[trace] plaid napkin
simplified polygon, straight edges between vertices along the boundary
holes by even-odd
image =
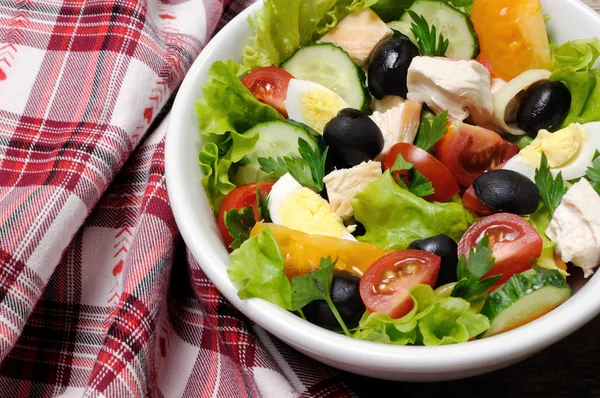
[[[168,118],[165,109],[189,67],[214,32],[251,1],[198,0],[7,0],[0,2],[0,395],[10,397],[34,396],[178,397],[187,396],[236,397],[330,397],[355,396],[333,371],[286,347],[238,313],[216,290],[186,250],[174,222],[164,181],[164,140]]]

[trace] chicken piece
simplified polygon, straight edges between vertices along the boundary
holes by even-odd
[[[392,146],[399,142],[413,143],[420,125],[421,104],[409,100],[405,102],[399,102],[394,106],[388,109],[383,112],[375,111],[370,117],[380,129],[384,138],[384,147],[376,159],[382,162]]]
[[[549,225],[545,232],[549,239],[556,243],[558,252],[564,262],[570,262],[583,269],[586,278],[593,274],[593,269],[600,264],[600,211],[600,198],[586,179],[582,179],[571,187],[563,197],[553,216]]]
[[[382,113],[399,105],[404,103],[405,99],[399,96],[390,95],[388,96],[384,96],[381,100],[373,98],[372,105],[372,110],[378,112]]]
[[[407,98],[412,101],[425,103],[438,114],[448,109],[448,120],[461,122],[471,115],[475,123],[480,125],[489,120],[493,112],[490,75],[489,71],[481,64],[473,60],[454,60],[438,57],[415,57],[412,61],[408,71],[407,82],[408,91]]]
[[[356,194],[364,190],[367,184],[382,176],[381,162],[370,161],[364,162],[349,169],[341,169],[333,171],[323,178],[326,187],[330,205],[333,211],[345,221],[353,216],[353,210],[351,202]]]
[[[354,11],[341,20],[337,26],[336,26],[320,38],[319,42],[331,43],[340,47],[346,51],[355,64],[362,66],[367,63],[374,49],[384,40],[392,36],[393,32],[375,13],[368,8],[361,11]]]

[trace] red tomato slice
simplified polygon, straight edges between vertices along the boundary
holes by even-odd
[[[477,246],[478,242],[487,234],[490,241],[490,248],[496,261],[484,278],[495,275],[502,274],[501,278],[492,290],[504,283],[513,275],[524,271],[532,267],[534,260],[541,255],[543,243],[541,237],[531,224],[521,217],[510,213],[498,213],[482,219],[474,224],[465,232],[458,245],[458,256],[465,255],[468,261],[469,249]]]
[[[239,210],[247,207],[251,205],[253,206],[256,222],[261,221],[258,214],[256,191],[258,189],[262,195],[269,193],[273,185],[271,182],[258,182],[256,183],[251,183],[239,186],[230,192],[224,199],[219,209],[217,220],[220,233],[225,245],[228,247],[234,240],[229,233],[225,223],[225,213],[231,209],[235,209]]]
[[[487,205],[480,200],[477,196],[474,191],[473,185],[471,185],[466,191],[462,199],[462,203],[465,208],[475,213],[480,216],[487,216],[492,214],[497,213],[497,210]]]
[[[259,68],[252,71],[241,81],[254,95],[258,100],[275,108],[283,115],[287,118],[288,116],[285,107],[285,100],[290,79],[295,77],[283,69],[273,66]]]
[[[495,167],[511,158],[519,152],[518,146],[503,140],[497,133],[481,127],[468,125],[463,123],[450,123],[448,130],[440,140],[436,143],[435,150],[436,157],[450,170],[460,185],[467,187],[482,173]]]
[[[396,143],[390,150],[384,161],[384,170],[391,169],[399,153],[406,161],[413,163],[414,167],[432,183],[435,193],[432,195],[425,197],[426,200],[443,202],[448,200],[459,192],[459,188],[456,180],[446,166],[445,166],[433,156],[424,150],[414,145],[406,143]]]
[[[438,275],[441,261],[440,257],[430,253],[418,250],[408,249],[407,250],[397,251],[387,254],[375,261],[367,270],[360,280],[360,295],[367,308],[372,312],[382,312],[393,318],[399,318],[407,314],[413,308],[414,304],[409,292],[410,287],[417,284],[429,284],[433,289]]]

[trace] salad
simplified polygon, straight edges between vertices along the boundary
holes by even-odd
[[[239,63],[233,60],[217,61],[211,67],[196,109],[204,144],[199,156],[203,185],[224,243],[231,250],[228,272],[241,298],[265,299],[317,325],[354,338],[390,344],[441,345],[488,337],[519,327],[551,311],[572,296],[570,281],[578,272],[588,278],[600,263],[600,94],[600,69],[593,67],[600,54],[600,38],[589,38],[556,45],[546,31],[546,19],[537,0],[265,0],[262,8],[249,19],[255,35],[247,42]]]

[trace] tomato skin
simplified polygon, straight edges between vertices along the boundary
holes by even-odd
[[[486,216],[497,213],[498,211],[482,202],[477,196],[474,191],[473,185],[470,185],[468,189],[465,192],[462,199],[462,203],[465,208],[475,213],[480,216]]]
[[[424,150],[414,145],[402,142],[396,144],[391,148],[384,161],[384,170],[390,169],[393,165],[399,153],[407,161],[414,164],[414,167],[431,182],[435,191],[433,195],[429,195],[424,199],[431,201],[446,202],[460,191],[456,180],[446,166],[445,166],[433,156]],[[403,179],[406,184],[406,179]]]
[[[496,132],[481,127],[452,122],[444,135],[435,145],[435,155],[450,171],[454,176],[459,184],[465,187],[470,186],[477,177],[484,172],[492,169],[516,155],[519,150],[517,145],[503,140]]]
[[[433,289],[439,272],[441,260],[439,256],[419,250],[408,249],[389,253],[377,260],[367,269],[360,282],[360,295],[368,310],[372,312],[382,312],[393,318],[400,318],[412,310],[414,304],[409,292],[410,287],[417,284],[429,284]],[[411,272],[407,272],[409,266],[413,266],[417,269]]]
[[[497,213],[480,220],[467,229],[460,241],[458,247],[459,258],[463,253],[467,258],[467,268],[468,262],[469,249],[476,247],[479,240],[484,234],[489,236],[491,249],[495,258],[494,264],[490,270],[483,278],[495,275],[502,274],[501,278],[491,290],[495,289],[505,282],[513,275],[531,268],[537,258],[541,255],[543,243],[541,237],[532,225],[521,217],[510,213]]]
[[[290,79],[295,77],[283,69],[273,66],[268,66],[255,69],[248,74],[241,82],[249,89],[258,100],[273,107],[287,118],[288,117],[285,105],[285,100]]]
[[[256,222],[260,221],[258,213],[256,193],[257,187],[262,195],[269,193],[274,183],[270,182],[259,182],[241,185],[237,187],[228,194],[224,199],[219,209],[217,218],[219,231],[224,242],[227,247],[235,240],[230,235],[225,223],[225,213],[232,209],[242,209],[252,205],[254,212]]]

